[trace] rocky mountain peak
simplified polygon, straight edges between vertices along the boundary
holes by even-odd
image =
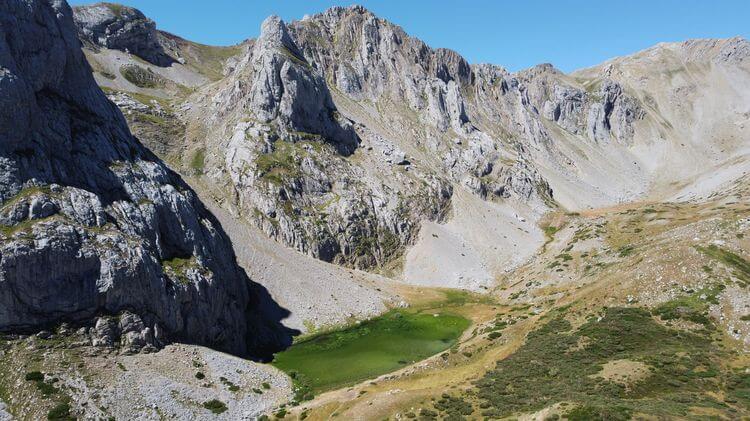
[[[447,83],[451,80],[455,80],[460,84],[470,84],[472,81],[472,72],[471,67],[467,61],[458,53],[452,50],[443,48],[434,49],[434,72],[435,76]]]
[[[228,110],[237,110],[241,116],[251,115],[259,121],[265,124],[273,123],[285,139],[294,139],[298,133],[320,136],[326,141],[335,145],[342,153],[347,154],[353,151],[358,142],[350,123],[340,117],[333,102],[329,89],[321,73],[307,62],[302,52],[290,35],[286,24],[278,16],[271,16],[264,21],[261,28],[261,34],[232,76],[238,82],[230,84],[216,96],[221,99],[221,112]]]
[[[734,37],[726,40],[723,44],[720,51],[718,59],[721,61],[726,62],[739,63],[747,61],[750,57],[750,42],[743,37]]]
[[[264,49],[284,49],[297,58],[304,61],[304,56],[299,49],[289,34],[287,27],[283,20],[279,17],[274,15],[269,17],[264,20],[261,26],[261,32],[256,44],[257,48]]]
[[[542,63],[531,67],[527,69],[522,70],[517,73],[518,75],[529,79],[553,75],[553,76],[562,75],[562,72],[555,68],[553,64],[549,63]]]
[[[98,3],[74,8],[74,20],[81,39],[102,47],[119,50],[131,53],[147,61],[159,66],[167,66],[176,61],[167,54],[160,43],[156,24],[137,9],[113,3]]]
[[[375,17],[375,15],[363,6],[359,5],[352,5],[348,6],[334,6],[327,9],[324,12],[306,16],[303,19],[303,21],[318,21],[325,22],[327,26],[332,27],[337,25],[341,20],[350,18],[356,15],[363,16]]]

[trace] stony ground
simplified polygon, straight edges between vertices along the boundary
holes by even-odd
[[[7,338],[3,342],[0,367],[3,376],[0,382],[0,396],[5,400],[8,410],[19,419],[54,419],[53,414],[61,407],[66,408],[63,412],[80,419],[154,420],[173,419],[192,419],[216,416],[225,419],[252,419],[291,399],[291,382],[287,376],[270,366],[256,363],[198,346],[179,344],[171,345],[156,353],[127,355],[115,350],[95,348],[77,340],[76,335],[69,332],[22,338]],[[217,402],[217,408],[209,408],[211,400]]]

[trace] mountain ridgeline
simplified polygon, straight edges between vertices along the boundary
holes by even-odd
[[[484,200],[513,206],[516,212],[535,220],[546,211],[560,207],[572,210],[679,194],[683,180],[694,180],[732,160],[740,150],[732,120],[745,118],[747,93],[749,43],[745,39],[699,40],[676,44],[663,44],[637,54],[567,75],[546,64],[512,74],[496,64],[470,64],[455,51],[433,48],[359,6],[339,7],[288,24],[273,16],[263,23],[260,37],[241,44],[241,52],[225,62],[223,77],[179,98],[175,118],[185,125],[173,146],[154,145],[183,171],[195,175],[219,197],[229,200],[270,237],[323,260],[363,268],[383,266],[400,259],[417,240],[422,221],[444,221],[449,217],[456,187]],[[79,8],[79,35],[107,46],[111,42],[91,36],[97,25],[88,25],[89,8]],[[727,116],[716,115],[700,106],[708,101],[730,112]],[[731,92],[717,88],[732,86]]]
[[[743,38],[693,40],[663,44],[566,75],[547,63],[513,73],[495,64],[471,64],[455,51],[432,47],[360,6],[335,7],[290,23],[272,15],[261,24],[259,37],[231,46],[206,46],[163,31],[139,10],[110,2],[70,8],[64,0],[0,0],[0,419],[267,419],[465,419],[523,417],[539,419],[742,418],[750,405],[750,313],[750,186],[750,43]]]

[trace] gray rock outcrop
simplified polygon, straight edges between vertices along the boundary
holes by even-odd
[[[497,131],[497,125],[519,120],[518,114],[524,114],[533,128],[530,132],[534,142],[542,142],[546,136],[538,121],[538,111],[527,109],[522,99],[524,86],[509,74],[492,66],[472,66],[456,52],[445,49],[431,49],[423,42],[406,34],[401,28],[377,17],[361,6],[331,8],[325,12],[291,24],[288,29],[310,63],[321,70],[331,84],[354,101],[380,104],[378,118],[414,143],[424,142],[430,155],[442,157],[444,169],[455,183],[462,183],[485,198],[489,191],[500,197],[516,197],[543,203],[552,191],[540,175],[527,176],[535,172],[528,153],[511,152],[519,162],[509,165],[500,162],[506,139],[496,137],[498,132],[514,133],[514,127]],[[502,89],[495,95],[488,95],[485,86]],[[404,122],[404,115],[414,114],[417,121]],[[541,183],[537,185],[520,186],[522,180]],[[498,115],[490,117],[483,114],[496,109]],[[510,176],[523,167],[525,175]],[[517,180],[511,185],[503,185],[511,180]]]
[[[81,39],[102,47],[128,52],[158,66],[167,66],[176,61],[166,53],[162,45],[155,23],[138,10],[130,7],[111,3],[97,3],[92,5],[80,6],[74,8],[74,20]]]
[[[98,316],[126,313],[116,326],[101,321],[94,328],[105,343],[118,341],[132,350],[173,340],[189,341],[240,354],[262,355],[288,342],[288,333],[277,323],[284,311],[275,306],[262,288],[251,282],[235,262],[233,250],[224,233],[190,188],[131,135],[122,115],[97,86],[80,48],[70,9],[65,2],[48,0],[12,0],[0,2],[0,230],[0,331],[31,330],[65,321],[83,324]]]
[[[624,141],[632,139],[633,133],[633,122],[643,118],[645,114],[635,100],[625,94],[621,86],[613,81],[604,80],[598,94],[601,99],[590,106],[587,123],[587,131],[588,137],[598,142],[609,142],[612,135],[617,139]]]
[[[482,126],[483,119],[471,115],[485,104],[476,105],[476,86],[486,83],[458,53],[444,49],[433,50],[398,27],[380,19],[360,6],[338,7],[289,25],[274,16],[263,22],[261,35],[225,80],[195,98],[203,104],[188,119],[202,121],[204,107],[212,110],[206,114],[208,139],[194,139],[207,145],[206,176],[217,186],[230,181],[237,204],[248,211],[245,215],[271,237],[320,259],[360,267],[380,266],[395,258],[417,238],[421,220],[442,220],[447,214],[454,185],[463,185],[487,200],[509,199],[533,202],[537,206],[548,206],[552,191],[530,162],[531,155],[514,146],[509,153],[504,142]],[[532,128],[543,130],[531,111],[524,109]],[[355,162],[347,157],[356,149],[364,161]],[[422,155],[414,158],[404,151],[422,150]],[[518,113],[515,103],[502,113]],[[502,83],[511,76],[503,72]],[[438,167],[428,161],[439,160]]]
[[[336,109],[325,81],[320,74],[306,60],[288,33],[286,25],[279,17],[271,16],[263,22],[260,36],[243,64],[235,69],[235,74],[243,83],[232,86],[229,92],[223,93],[222,112],[226,113],[241,107],[240,111],[253,117],[263,124],[272,124],[285,137],[317,135],[326,141],[333,144],[342,154],[349,154],[357,147],[358,140],[351,123],[341,117]]]
[[[327,83],[320,70],[305,57],[289,32],[289,27],[277,17],[270,17],[262,24],[261,35],[217,92],[210,96],[213,120],[208,131],[219,135],[208,144],[208,149],[224,159],[207,163],[220,171],[206,171],[214,177],[228,176],[235,191],[238,204],[248,211],[246,216],[270,236],[321,259],[358,267],[367,267],[382,264],[399,255],[405,245],[414,240],[420,220],[424,218],[439,219],[446,213],[451,189],[444,180],[413,168],[408,177],[405,173],[408,161],[404,153],[395,149],[392,144],[363,126],[357,127],[337,110]],[[365,170],[354,165],[347,159],[363,141],[383,146],[384,162],[380,163],[393,173],[391,182],[366,174]],[[411,178],[412,173],[424,183],[410,191],[397,191],[394,186]]]

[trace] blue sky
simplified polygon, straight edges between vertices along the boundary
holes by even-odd
[[[444,47],[456,50],[473,63],[487,62],[501,65],[513,71],[548,61],[566,72],[600,63],[609,58],[634,52],[664,41],[679,41],[690,38],[743,36],[750,39],[750,0],[661,0],[599,1],[587,0],[548,1],[534,0],[528,1],[476,0],[472,1],[424,0],[363,0],[358,2],[378,15],[403,27],[409,34],[419,37],[433,47]],[[267,15],[276,14],[288,21],[321,11],[333,5],[351,5],[354,1],[290,0],[121,0],[120,3],[136,7],[156,21],[159,28],[191,40],[213,45],[230,45],[258,35],[260,24]],[[72,0],[71,5],[87,4],[92,2]]]

